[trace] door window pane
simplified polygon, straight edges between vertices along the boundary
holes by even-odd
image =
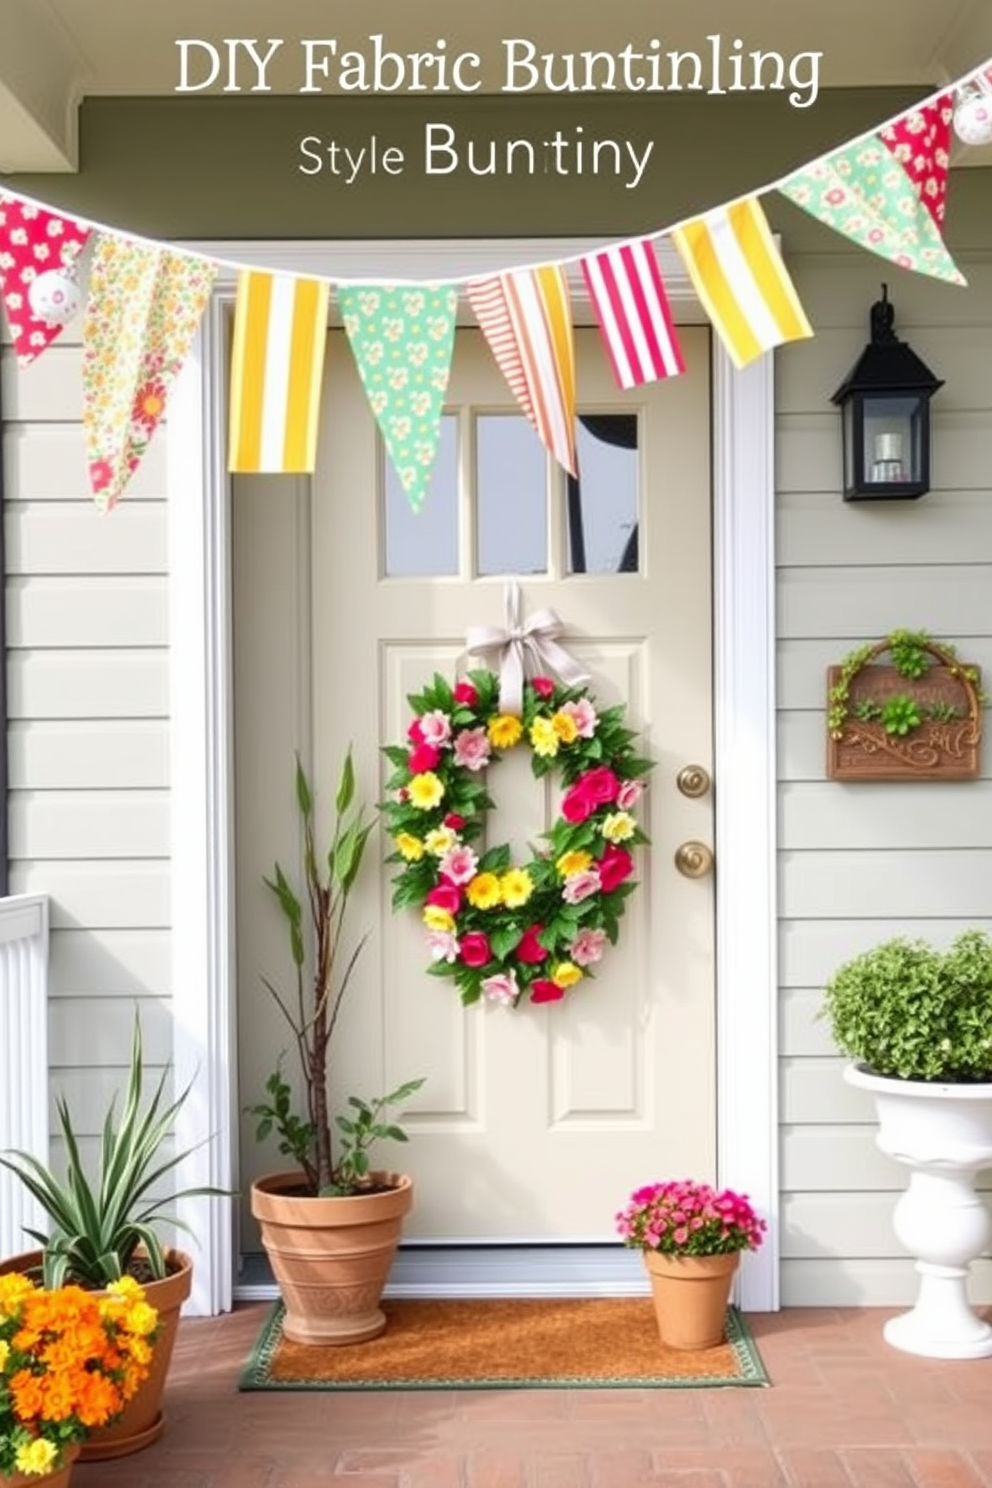
[[[475,432],[477,539],[477,569],[478,575],[546,573],[548,564],[547,463],[544,447],[528,420],[522,415],[483,414],[475,418]]]
[[[382,450],[385,472],[383,485],[384,493],[385,577],[425,577],[458,574],[458,419],[456,414],[444,414],[441,421],[440,439],[433,470],[421,510],[413,511],[388,454]]]
[[[568,573],[638,572],[639,466],[639,434],[637,413],[579,414],[576,426],[578,480],[568,477],[567,488],[568,538]]]

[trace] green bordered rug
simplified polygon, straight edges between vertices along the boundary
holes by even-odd
[[[596,1299],[386,1301],[387,1329],[381,1336],[363,1344],[328,1347],[293,1343],[282,1336],[282,1302],[271,1308],[238,1382],[242,1391],[450,1390],[544,1388],[672,1388],[766,1386],[770,1382],[745,1321],[736,1308],[729,1308],[723,1344],[693,1353],[669,1349],[660,1343],[651,1298]]]

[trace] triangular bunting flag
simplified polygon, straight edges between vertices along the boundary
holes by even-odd
[[[20,366],[25,366],[42,353],[60,333],[78,307],[80,295],[73,270],[89,236],[89,229],[78,222],[0,193],[0,280],[10,333]]]
[[[670,310],[654,246],[648,239],[609,248],[580,259],[580,266],[587,284],[618,387],[625,389],[684,372],[685,366]]]
[[[320,394],[325,360],[329,283],[280,274],[244,270],[239,274],[232,351],[229,426],[229,469],[236,473],[312,473],[315,468]]]
[[[811,163],[782,182],[778,189],[799,207],[855,243],[909,270],[961,285],[966,282],[946,250],[932,212],[922,202],[902,165],[877,136],[854,143]]]
[[[574,426],[575,404],[575,365],[571,310],[566,275],[560,265],[504,273],[488,279],[471,282],[467,288],[468,298],[496,361],[526,415],[558,462],[572,475],[577,475]]]
[[[453,353],[458,294],[454,286],[425,284],[417,286],[364,285],[342,286],[337,293],[343,320],[366,394],[386,447],[412,509],[420,510],[433,468],[440,435],[440,423]]]
[[[881,130],[880,138],[903,168],[917,195],[932,217],[936,228],[940,233],[945,213],[951,134],[954,106],[954,93],[947,92],[924,107],[912,110]]]
[[[139,463],[164,413],[169,392],[191,346],[218,268],[206,260],[156,246],[109,235],[99,237],[91,268],[88,300],[83,333],[83,423],[91,486],[100,508],[112,509]]]
[[[720,208],[673,231],[672,236],[707,314],[738,369],[763,353],[783,343],[814,335],[772,236],[764,212],[755,197],[724,208]]]

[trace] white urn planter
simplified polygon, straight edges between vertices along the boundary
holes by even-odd
[[[904,1351],[935,1358],[979,1358],[992,1356],[992,1327],[977,1316],[968,1301],[967,1279],[970,1266],[992,1239],[992,1221],[974,1183],[979,1172],[992,1166],[992,1084],[948,1084],[908,1081],[875,1075],[855,1063],[844,1069],[845,1081],[874,1095],[879,1121],[877,1144],[884,1153],[910,1168],[909,1184],[894,1211],[894,1229],[899,1240],[915,1258],[920,1281],[918,1298],[912,1310],[888,1321],[883,1331],[887,1342]]]

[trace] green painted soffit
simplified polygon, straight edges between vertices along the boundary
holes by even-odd
[[[158,238],[336,238],[563,235],[631,235],[661,227],[766,184],[896,114],[919,97],[919,90],[859,89],[825,92],[807,109],[792,108],[783,94],[710,97],[616,95],[422,98],[263,97],[89,99],[80,109],[80,171],[75,174],[16,174],[5,178],[11,187],[102,223]],[[610,174],[506,173],[503,160],[507,140],[531,140],[539,148],[557,129],[567,143],[560,159],[568,168],[574,164],[574,143],[581,137],[587,155],[594,140],[629,141],[640,155],[650,141],[654,147],[637,188]],[[301,174],[300,140],[308,135],[357,150],[375,136],[379,147],[404,151],[402,173],[363,175],[350,186],[328,172]],[[460,165],[451,175],[424,174],[424,132],[430,123],[451,127]],[[485,151],[497,140],[500,169],[495,176],[472,176],[464,165],[469,138]]]

